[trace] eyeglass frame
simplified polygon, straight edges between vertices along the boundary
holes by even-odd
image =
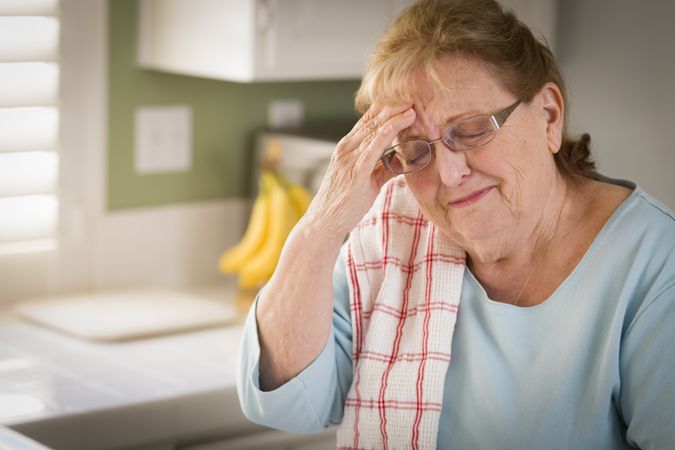
[[[380,157],[384,165],[389,171],[398,175],[413,173],[421,170],[427,167],[433,158],[429,157],[428,161],[423,166],[407,172],[397,172],[391,167],[386,157],[395,151],[396,147],[412,142],[423,142],[427,144],[429,156],[433,156],[435,148],[434,144],[441,141],[450,149],[457,152],[466,152],[483,147],[491,142],[495,139],[497,133],[509,117],[522,102],[522,100],[518,100],[505,109],[493,114],[481,114],[457,120],[448,125],[443,131],[440,138],[431,141],[427,141],[423,139],[413,139],[396,144],[385,149]],[[465,121],[474,119],[480,117],[487,117],[492,121],[496,128],[493,134],[488,141],[482,143],[474,147],[463,149],[454,149],[444,137],[448,130],[460,123]]]

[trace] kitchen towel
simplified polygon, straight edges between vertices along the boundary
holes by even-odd
[[[353,339],[354,378],[345,402],[343,419],[338,431],[338,449],[422,448],[435,448],[442,405],[444,381],[451,354],[451,344],[458,308],[465,265],[465,251],[453,243],[431,222],[424,217],[402,175],[389,181],[382,189],[370,211],[350,234],[346,260],[349,284]]]

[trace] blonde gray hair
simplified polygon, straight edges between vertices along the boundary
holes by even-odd
[[[439,88],[444,89],[433,66],[443,55],[454,54],[474,59],[484,64],[494,77],[502,83],[503,87],[521,101],[528,102],[549,82],[556,84],[562,93],[563,102],[568,103],[564,80],[553,55],[543,39],[538,40],[527,26],[517,19],[511,11],[505,11],[495,0],[419,0],[404,10],[392,23],[380,39],[369,62],[355,100],[357,111],[364,112],[377,99],[384,102],[409,97],[410,83],[416,73],[423,71]],[[587,133],[576,139],[569,138],[564,124],[562,146],[555,156],[557,166],[562,172],[571,176],[597,177],[595,164],[590,155],[590,137]]]

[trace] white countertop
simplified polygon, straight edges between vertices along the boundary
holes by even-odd
[[[209,435],[221,435],[254,427],[243,416],[239,408],[235,387],[238,348],[242,330],[240,321],[227,326],[173,335],[116,343],[101,343],[77,339],[18,319],[5,311],[0,317],[0,424],[10,427],[52,447],[71,450],[134,447],[183,442]]]

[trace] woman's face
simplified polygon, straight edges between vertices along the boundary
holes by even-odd
[[[454,241],[467,250],[473,258],[486,261],[494,261],[507,256],[523,245],[546,219],[551,208],[546,207],[556,183],[561,180],[552,155],[559,149],[563,110],[556,86],[548,85],[529,103],[521,103],[503,124],[493,140],[483,147],[465,152],[453,152],[441,142],[435,144],[434,158],[427,167],[417,172],[406,175],[408,184],[426,216]],[[416,123],[398,136],[398,142],[416,138],[431,140],[437,139],[449,124],[458,120],[480,114],[493,114],[505,109],[517,100],[480,63],[458,56],[446,56],[437,63],[438,76],[446,89],[442,92],[422,75],[415,79],[414,108],[417,114]]]

